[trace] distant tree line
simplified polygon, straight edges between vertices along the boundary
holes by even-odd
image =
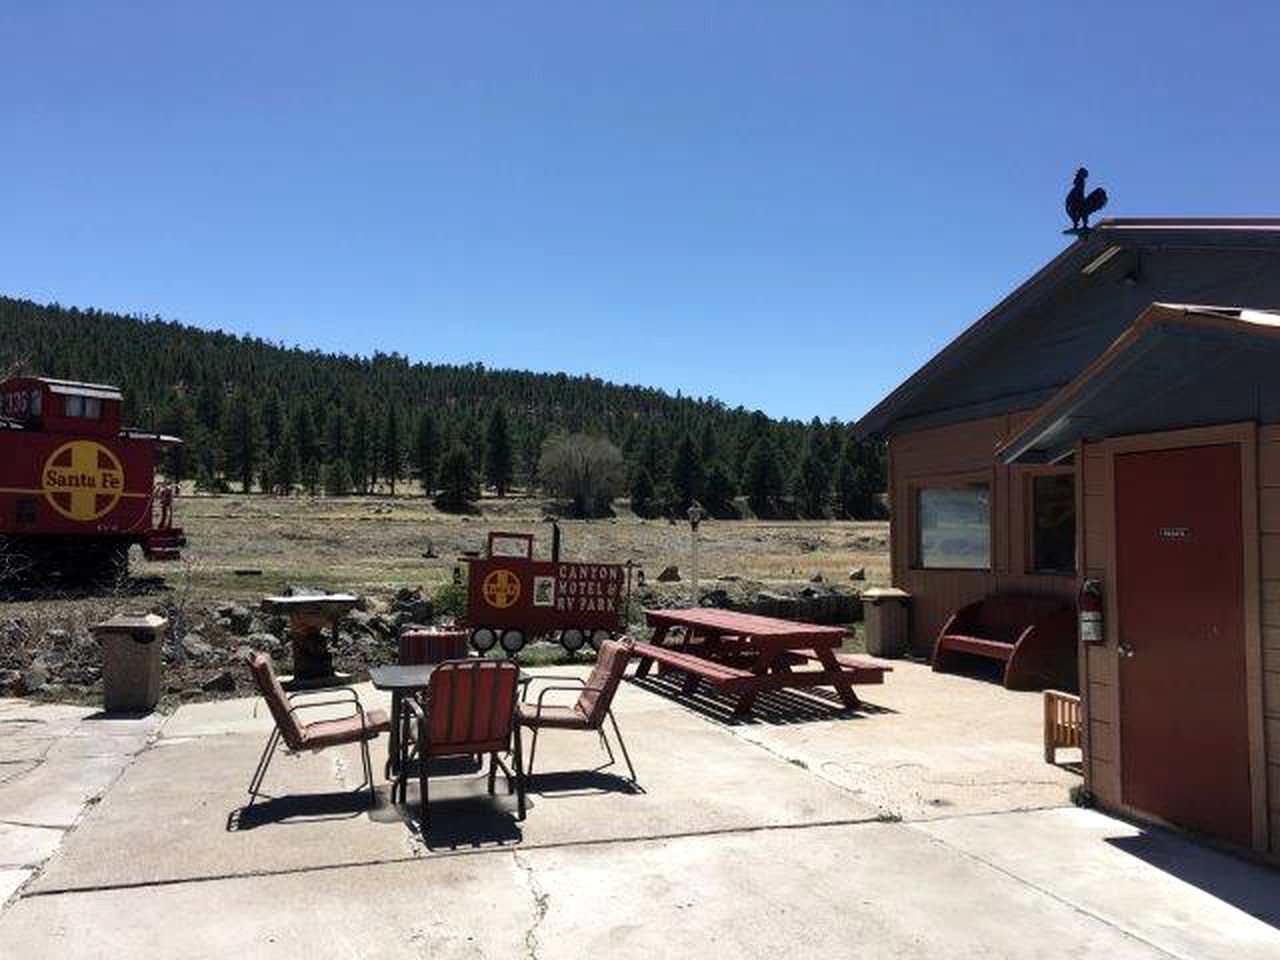
[[[741,496],[758,516],[870,518],[879,515],[886,470],[883,444],[855,440],[847,423],[771,419],[760,412],[641,387],[612,385],[593,377],[417,363],[395,353],[361,357],[320,353],[161,320],[0,298],[0,369],[19,366],[28,374],[119,384],[129,425],[181,436],[186,442],[166,455],[166,473],[210,491],[237,489],[274,495],[394,493],[408,479],[445,510],[468,511],[486,488],[501,497],[516,489],[554,496],[577,514],[603,514],[614,497],[628,495],[634,511],[645,516],[681,515],[695,498],[715,517],[734,517]]]

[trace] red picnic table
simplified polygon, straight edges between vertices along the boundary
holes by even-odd
[[[853,683],[883,683],[883,673],[893,667],[867,656],[837,653],[848,632],[842,627],[816,625],[718,609],[694,608],[646,610],[647,623],[655,629],[651,642],[634,644],[634,653],[639,659],[636,676],[645,677],[654,662],[686,674],[684,693],[691,696],[703,679],[721,691],[739,696],[733,713],[739,716],[748,715],[760,693],[786,688],[833,687],[848,709],[860,705]],[[817,669],[792,669],[811,664]]]

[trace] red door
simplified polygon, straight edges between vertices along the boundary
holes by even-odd
[[[1251,839],[1251,824],[1244,642],[1244,580],[1239,446],[1233,444],[1119,455],[1115,461],[1119,662],[1123,796],[1126,804],[1172,822],[1248,846]]]

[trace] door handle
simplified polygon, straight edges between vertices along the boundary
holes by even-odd
[[[1136,652],[1132,646],[1121,642],[1117,647],[1117,651],[1120,658],[1132,658]]]

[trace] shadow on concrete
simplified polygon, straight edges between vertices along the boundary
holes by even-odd
[[[633,795],[645,793],[644,789],[625,777],[606,772],[606,767],[588,770],[536,772],[528,779],[527,791],[548,799],[557,799],[573,797],[598,796],[609,794],[624,794]]]
[[[802,692],[788,690],[772,691],[760,695],[747,717],[737,717],[733,712],[738,699],[737,695],[717,693],[705,683],[701,683],[696,693],[687,696],[683,691],[684,675],[676,672],[639,678],[632,676],[627,679],[637,687],[681,704],[705,717],[726,725],[763,724],[779,726],[846,718],[850,719],[868,715],[897,713],[892,709],[880,706],[863,699],[857,708],[846,708],[834,690],[812,689]]]
[[[331,820],[353,819],[369,813],[371,809],[370,795],[366,786],[354,792],[290,795],[278,797],[261,796],[254,804],[237,808],[229,814],[226,827],[228,832],[246,831],[269,825],[282,826]]]
[[[1138,835],[1107,838],[1107,843],[1227,903],[1280,931],[1280,874],[1264,866],[1209,846],[1201,839],[1180,834],[1155,826],[1143,826]]]

